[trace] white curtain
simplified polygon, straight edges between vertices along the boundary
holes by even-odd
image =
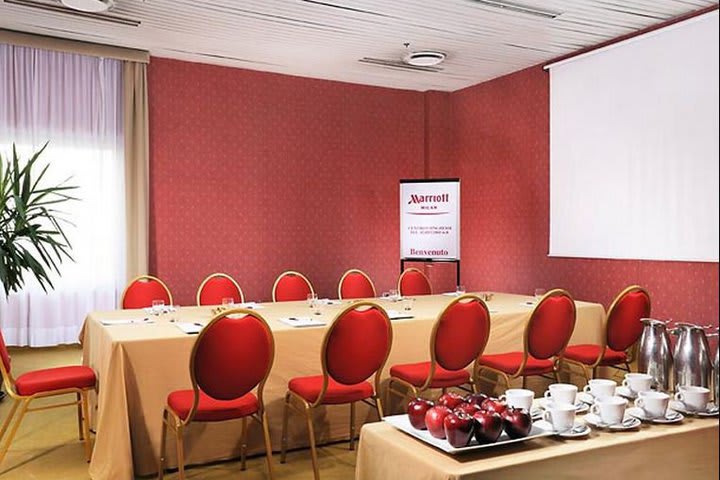
[[[29,273],[25,288],[4,298],[0,290],[0,325],[7,344],[15,345],[45,346],[77,342],[82,323],[88,311],[116,309],[118,296],[125,284],[125,224],[122,77],[122,61],[116,60],[0,44],[0,152],[8,159],[14,142],[25,159],[49,140],[49,145],[41,157],[42,162],[50,164],[46,180],[50,185],[70,177],[69,183],[79,187],[73,194],[81,200],[63,204],[61,208],[75,225],[64,227],[71,243],[74,260],[62,263],[60,276],[53,276],[54,289],[45,293]]]

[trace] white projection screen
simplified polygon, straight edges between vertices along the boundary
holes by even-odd
[[[718,231],[719,203],[718,15],[716,11],[550,66],[550,256],[622,259],[637,259],[718,262],[719,241]]]

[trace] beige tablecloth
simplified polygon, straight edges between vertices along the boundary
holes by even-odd
[[[383,422],[364,425],[362,429],[356,467],[356,480],[400,479],[427,480],[461,480],[574,479],[590,480],[625,479],[638,480],[673,479],[681,480],[703,479],[718,479],[718,419],[686,419],[681,425],[643,425],[640,431],[618,432],[613,433],[593,431],[588,439],[561,440],[553,437],[547,437],[530,440],[525,443],[498,447],[482,452],[452,456],[425,444]]]
[[[207,322],[212,316],[210,307],[183,307],[176,312],[162,315],[152,324],[102,325],[101,320],[141,319],[147,315],[141,310],[94,312],[87,317],[84,329],[84,362],[96,370],[99,381],[97,409],[92,419],[97,435],[89,474],[96,480],[120,480],[156,473],[161,429],[161,416],[169,391],[190,388],[188,361],[196,336],[184,334],[169,320]],[[283,399],[289,379],[296,376],[320,374],[320,349],[325,328],[292,328],[279,321],[280,317],[306,315],[310,312],[304,302],[265,304],[257,311],[265,317],[273,331],[276,344],[275,362],[265,389],[265,400],[270,422],[270,432],[274,450],[280,447]],[[394,339],[385,374],[393,364],[429,360],[428,345],[432,324],[441,310],[453,298],[441,295],[417,297],[412,312],[416,318],[393,321]],[[186,460],[189,464],[239,457],[239,424],[235,422],[191,424],[185,435]],[[532,308],[522,304],[531,297],[496,293],[490,303],[492,327],[486,354],[522,349],[522,328]],[[349,410],[348,406],[331,406],[315,411],[315,430],[319,442],[344,439],[348,434]],[[598,304],[578,302],[578,318],[572,343],[599,342],[604,308]],[[307,447],[307,433],[302,419],[291,416],[288,435],[290,447]],[[249,429],[249,449],[250,453],[263,451],[261,431],[256,424]],[[377,420],[375,413],[363,404],[358,404],[358,423]],[[329,321],[345,305],[324,306],[322,318]],[[175,465],[174,448],[168,448],[169,465]],[[379,300],[380,305],[398,309],[399,305]]]

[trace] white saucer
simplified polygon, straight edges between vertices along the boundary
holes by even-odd
[[[637,394],[631,391],[628,387],[624,386],[618,386],[616,389],[616,394],[625,398],[630,399],[635,399],[637,398]]]
[[[688,410],[682,402],[676,400],[672,400],[669,405],[669,408],[678,412],[688,415],[692,415],[700,417],[716,417],[720,413],[720,409],[713,403],[708,403],[705,411],[692,411]]]
[[[555,432],[556,435],[563,438],[581,438],[587,436],[592,431],[588,426],[584,424],[579,422],[575,422],[572,429],[567,431],[561,432]],[[532,424],[546,431],[554,431],[551,423],[544,420],[540,420]]]
[[[627,409],[627,413],[632,416],[642,421],[659,424],[666,424],[679,423],[685,418],[684,415],[676,411],[669,409],[664,417],[659,417],[651,418],[647,417],[642,409],[638,407],[632,407]]]
[[[576,414],[581,414],[586,412],[590,410],[590,405],[580,400],[576,400],[575,406],[575,410]],[[543,398],[539,400],[539,404],[541,408],[546,409],[552,402],[552,400],[547,398]]]
[[[626,412],[621,424],[610,425],[603,422],[600,417],[592,413],[587,414],[584,418],[586,423],[600,429],[606,429],[613,431],[623,431],[635,429],[641,425],[641,421],[638,419],[630,415]]]

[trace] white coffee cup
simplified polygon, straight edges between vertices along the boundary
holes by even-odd
[[[709,401],[710,391],[708,388],[697,386],[680,386],[678,391],[675,395],[675,400],[682,402],[687,410],[693,412],[703,412],[707,409],[707,405]]]
[[[550,384],[544,395],[545,398],[551,399],[556,403],[564,403],[574,405],[576,401],[577,391],[578,391],[577,386],[570,384],[560,383]]]
[[[630,389],[633,394],[637,394],[641,392],[648,391],[650,390],[653,382],[653,377],[650,375],[642,373],[629,373],[625,375],[625,379],[623,380],[622,385]]]
[[[591,379],[588,383],[583,389],[583,391],[590,394],[596,398],[609,397],[614,396],[617,385],[615,381],[607,379]]]
[[[529,411],[531,410],[534,397],[534,393],[532,390],[522,389],[508,389],[500,398],[500,400],[504,400],[509,407],[521,408]]]
[[[602,422],[609,425],[616,425],[622,423],[624,417],[625,409],[627,405],[627,400],[621,397],[615,396],[596,399],[595,403],[591,407],[591,411],[594,415],[599,416]]]
[[[543,413],[543,420],[551,424],[556,432],[561,432],[569,430],[573,427],[575,419],[575,413],[576,413],[574,405],[566,403],[557,403],[549,406]]]
[[[670,398],[670,396],[664,392],[646,391],[638,394],[639,398],[634,401],[635,406],[642,409],[646,417],[651,418],[657,418],[664,417],[666,414]]]

